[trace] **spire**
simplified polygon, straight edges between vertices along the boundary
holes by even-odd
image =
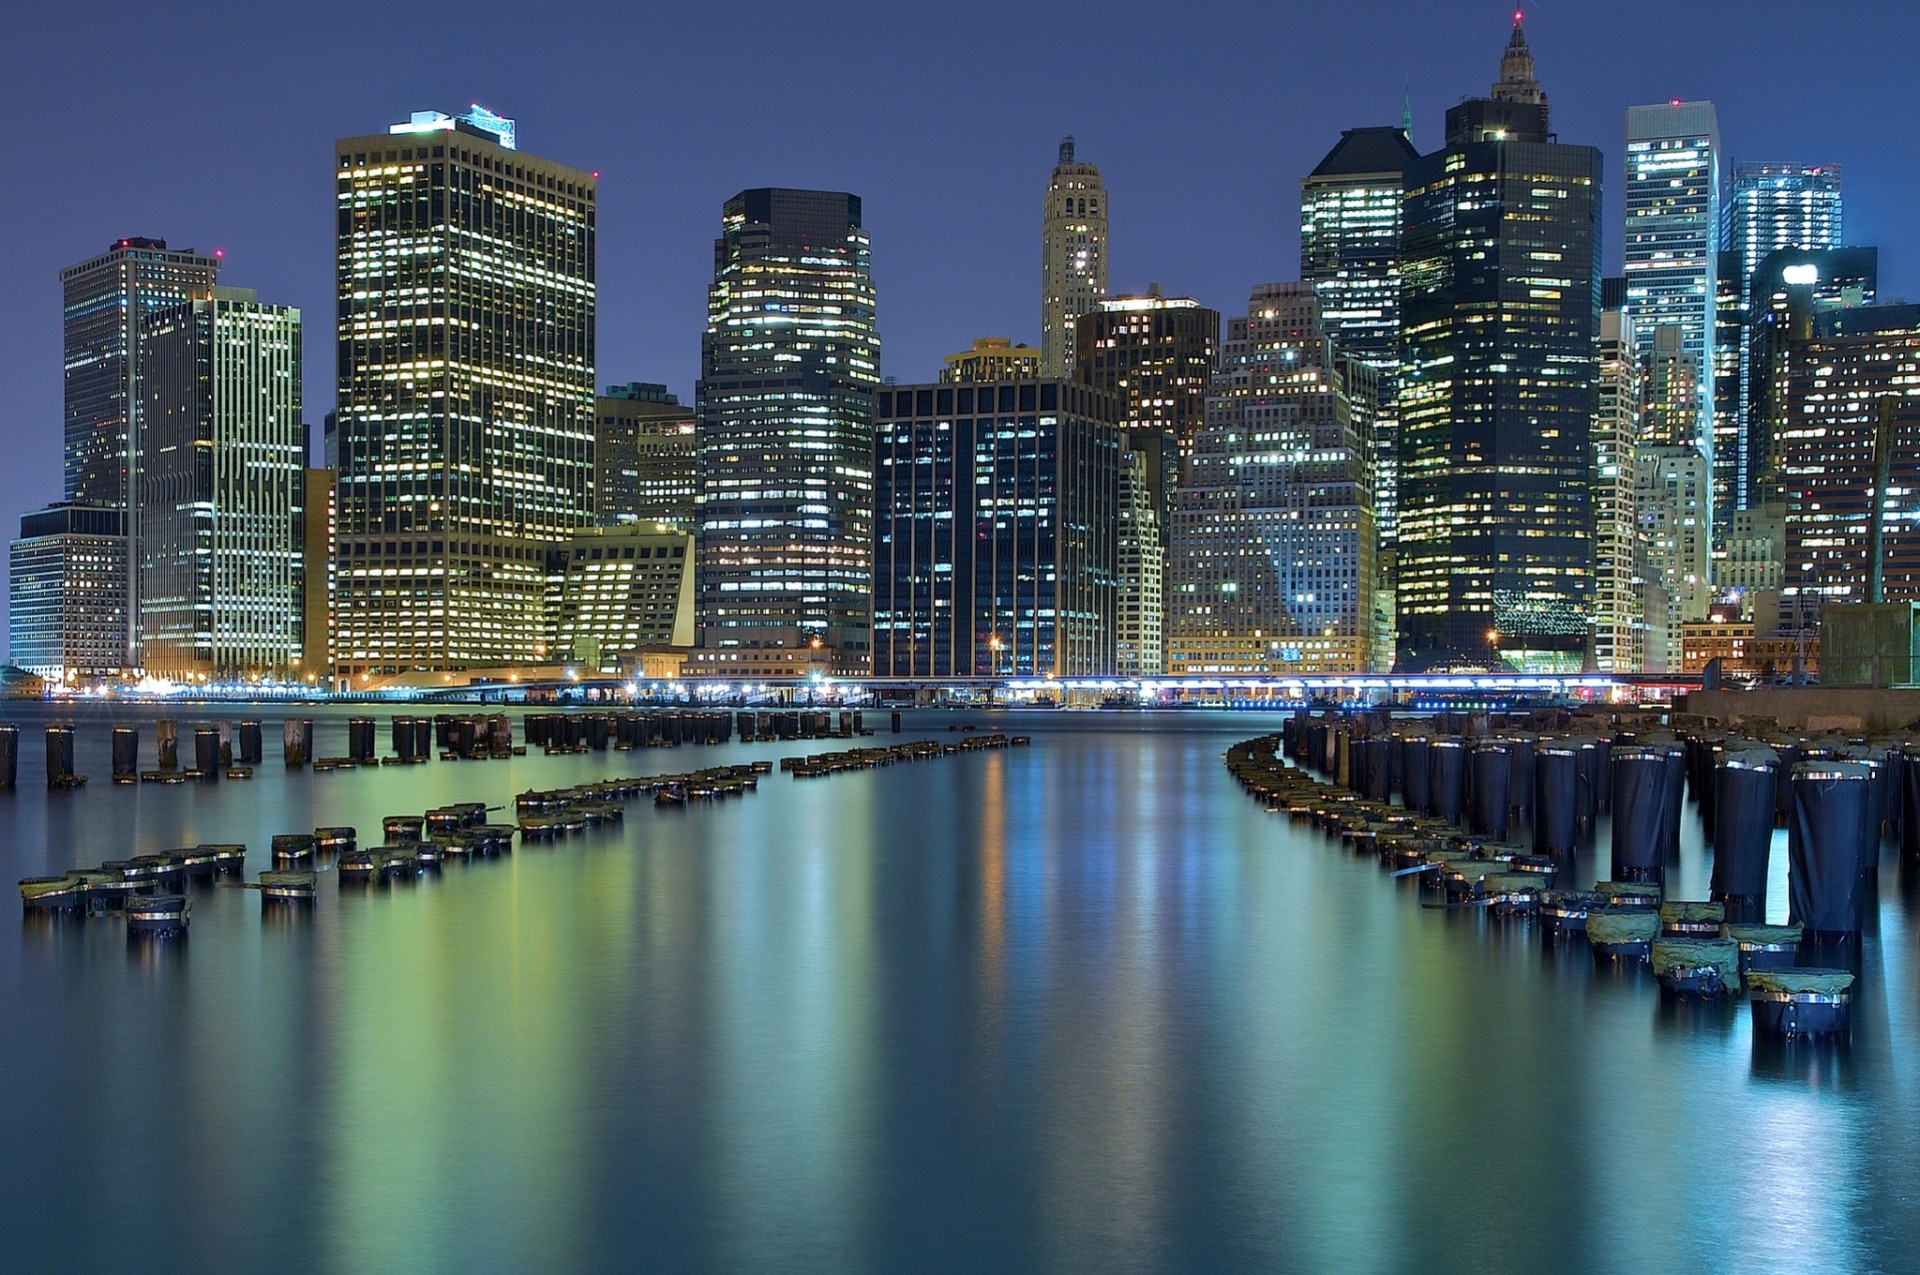
[[[1501,60],[1500,80],[1491,87],[1491,100],[1527,103],[1541,106],[1544,112],[1549,102],[1536,79],[1533,58],[1524,32],[1522,11],[1516,10],[1513,16],[1513,27]]]
[[[1071,135],[1067,135],[1060,144],[1058,155],[1058,164],[1067,165],[1075,162],[1075,138]]]
[[[1412,116],[1410,97],[1410,86],[1403,91],[1403,107],[1401,119],[1401,130],[1411,144]]]

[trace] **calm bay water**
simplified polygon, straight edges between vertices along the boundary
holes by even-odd
[[[186,942],[133,948],[118,921],[43,927],[0,905],[0,1268],[26,1270],[1289,1271],[1917,1269],[1920,1225],[1920,905],[1889,850],[1847,1050],[1756,1049],[1746,1014],[1664,1005],[1650,979],[1616,981],[1477,915],[1424,911],[1376,867],[1245,799],[1219,761],[1228,744],[1279,726],[1257,714],[914,714],[903,739],[965,721],[1034,735],[1034,746],[807,781],[766,775],[756,796],[682,812],[632,804],[624,827],[447,870],[415,886],[342,896],[327,874],[311,917],[265,921],[253,891],[198,889]],[[0,796],[0,867],[8,880],[199,841],[246,841],[252,878],[274,833],[353,823],[373,845],[381,816],[622,773],[654,773],[845,744],[740,745],[311,774],[278,765],[278,708],[265,709],[269,760],[253,782],[117,789],[108,783],[106,709],[79,711],[81,793],[40,791],[39,705],[0,712],[23,727],[22,789]],[[1677,894],[1705,897],[1707,865],[1691,825]],[[319,753],[345,753],[345,712],[323,710]],[[1785,919],[1782,844],[1771,919]]]

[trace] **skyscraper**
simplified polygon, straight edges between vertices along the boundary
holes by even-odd
[[[1376,369],[1381,402],[1373,431],[1375,445],[1372,463],[1379,532],[1384,546],[1391,546],[1395,531],[1397,504],[1397,378],[1401,342],[1399,256],[1404,172],[1418,154],[1403,127],[1350,128],[1301,185],[1301,280],[1313,285],[1321,300],[1323,323],[1336,345]]]
[[[1810,165],[1793,163],[1741,162],[1734,165],[1724,210],[1724,246],[1737,255],[1743,278],[1750,278],[1768,254],[1783,247],[1818,250],[1840,247],[1843,242],[1842,172],[1839,165]]]
[[[1207,400],[1217,362],[1221,315],[1190,297],[1166,297],[1156,283],[1145,294],[1104,298],[1076,321],[1074,379],[1119,397],[1128,455],[1123,467],[1120,598],[1122,672],[1151,675],[1163,669],[1164,651],[1150,644],[1150,634],[1164,633],[1164,579],[1155,561],[1165,559],[1175,483],[1205,421]],[[1160,543],[1152,548],[1138,543],[1137,536],[1151,528]]]
[[[1517,20],[1492,98],[1468,100],[1448,111],[1446,146],[1408,165],[1401,267],[1404,356],[1400,374],[1400,515],[1397,562],[1401,664],[1407,668],[1504,663],[1525,668],[1578,670],[1583,663],[1591,600],[1590,431],[1594,412],[1599,301],[1600,158],[1596,149],[1548,141],[1545,97],[1534,80],[1525,40]]]
[[[303,655],[304,562],[301,549],[307,439],[302,413],[301,314],[292,307],[262,304],[251,289],[217,287],[145,319],[140,379],[142,459],[134,500],[136,534],[131,545],[142,583],[137,623],[140,665],[151,673],[178,680],[231,681],[251,677],[285,678],[297,672]]]
[[[1723,249],[1730,259],[1721,269],[1728,277],[1722,286],[1737,298],[1737,345],[1730,363],[1716,348],[1717,364],[1734,378],[1730,396],[1715,381],[1716,416],[1733,416],[1717,426],[1715,461],[1717,518],[1724,525],[1732,510],[1743,508],[1753,499],[1761,457],[1748,452],[1761,422],[1751,395],[1755,373],[1752,350],[1755,325],[1764,321],[1770,297],[1754,295],[1754,278],[1768,254],[1783,249],[1825,251],[1842,245],[1843,209],[1840,166],[1765,162],[1735,163],[1723,207]],[[1717,446],[1730,439],[1734,442],[1731,462]]]
[[[1691,438],[1673,440],[1675,445],[1692,445],[1711,455],[1716,283],[1720,232],[1720,146],[1715,108],[1711,102],[1678,102],[1630,107],[1627,111],[1624,264],[1628,305],[1643,358],[1652,355],[1662,330],[1677,327],[1685,374],[1696,389],[1690,406],[1696,416]]]
[[[662,523],[690,532],[696,520],[696,413],[662,385],[635,382],[610,386],[596,402],[595,493],[598,526],[609,527],[632,523]]]
[[[66,501],[116,507],[128,513],[123,533],[137,539],[137,512],[130,504],[139,483],[138,386],[142,326],[146,317],[216,283],[220,260],[185,249],[171,249],[160,239],[128,238],[119,240],[103,255],[62,270],[65,421],[64,473]],[[122,560],[126,567],[122,667],[137,667],[135,620],[139,610],[138,560],[130,556]]]
[[[1042,309],[1041,371],[1044,377],[1057,379],[1072,375],[1077,361],[1075,321],[1107,295],[1107,215],[1105,194],[1098,166],[1076,162],[1074,139],[1068,136],[1059,147],[1059,161],[1051,173],[1043,214]]]
[[[30,513],[22,517],[19,538],[10,543],[9,584],[9,661],[33,674],[60,682],[117,675],[127,667],[128,599],[126,584],[129,575],[125,509],[63,502]]]
[[[725,203],[722,235],[717,241],[698,393],[698,533],[695,669],[775,676],[806,667],[809,649],[820,648],[837,670],[866,672],[871,641],[874,391],[879,382],[875,298],[860,198],[846,193],[766,188],[743,191]]]
[[[880,389],[875,471],[874,672],[889,677],[1111,676],[1115,670],[1116,530],[1122,448],[1118,398],[1075,381],[1030,380],[889,387]]]
[[[1637,518],[1635,503],[1635,447],[1639,431],[1640,369],[1630,318],[1621,308],[1606,308],[1601,315],[1597,404],[1593,434],[1594,591],[1592,656],[1594,668],[1601,673],[1638,672],[1643,667],[1645,626],[1638,581]]]
[[[479,108],[458,118],[424,111],[385,134],[346,138],[337,143],[339,561],[336,575],[337,671],[348,678],[536,662],[546,657],[546,559],[551,548],[593,520],[594,357],[596,180],[591,174],[516,150],[512,123]]]
[[[65,386],[65,491],[67,500],[125,507],[130,493],[129,465],[137,463],[137,452],[128,450],[136,414],[141,323],[147,315],[216,284],[220,261],[187,249],[169,249],[164,239],[130,238],[118,240],[105,254],[62,270]]]
[[[1304,283],[1258,285],[1251,294],[1247,316],[1231,318],[1206,420],[1176,495],[1168,573],[1168,671],[1176,675],[1371,672],[1375,528],[1351,407],[1319,316],[1315,289]]]
[[[969,350],[946,356],[938,378],[942,384],[973,384],[1004,380],[1033,380],[1040,376],[1040,357],[1038,349],[1024,344],[1015,345],[1009,337],[987,337],[974,340]]]

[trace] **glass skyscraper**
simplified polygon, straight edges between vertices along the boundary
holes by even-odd
[[[145,324],[141,381],[144,457],[134,498],[139,534],[133,545],[142,582],[138,627],[141,667],[176,680],[225,681],[257,676],[288,678],[300,672],[304,641],[302,528],[307,440],[302,412],[301,313],[292,307],[262,304],[252,290],[222,287],[149,317]]]
[[[1027,380],[889,387],[879,390],[876,465],[874,672],[887,677],[1111,676],[1116,668],[1116,553],[1122,438],[1119,397],[1071,381]]]
[[[1653,356],[1663,328],[1678,328],[1680,352],[1688,364],[1679,374],[1697,389],[1690,403],[1695,415],[1690,438],[1669,441],[1711,453],[1717,259],[1720,231],[1720,146],[1715,108],[1711,102],[1677,102],[1629,107],[1626,118],[1626,169],[1623,262],[1627,305],[1642,358]]]
[[[1401,356],[1399,250],[1404,169],[1419,156],[1403,127],[1365,127],[1343,131],[1341,139],[1300,186],[1301,279],[1314,287],[1321,301],[1322,324],[1337,346],[1375,368],[1381,401],[1373,429],[1376,453],[1371,459],[1379,532],[1384,545],[1391,545],[1396,524],[1397,448],[1397,373]]]
[[[1401,264],[1403,359],[1400,375],[1400,518],[1397,557],[1400,665],[1408,669],[1493,665],[1577,671],[1584,661],[1592,590],[1591,429],[1595,408],[1600,281],[1600,156],[1596,149],[1548,141],[1546,106],[1517,20],[1493,94],[1448,110],[1446,146],[1408,165]]]
[[[517,151],[511,122],[476,108],[469,116],[422,112],[387,133],[342,139],[336,144],[339,514],[336,584],[337,672],[348,677],[532,663],[548,658],[544,610],[547,555],[594,516],[596,180],[592,174]]]
[[[715,257],[697,398],[698,545],[695,667],[706,673],[789,675],[817,648],[838,672],[866,672],[871,638],[874,404],[879,352],[869,242],[858,196],[836,192],[764,188],[744,191],[726,202]]]
[[[140,460],[138,381],[143,323],[152,314],[216,284],[220,260],[185,249],[171,249],[159,238],[127,238],[116,241],[103,255],[62,270],[64,353],[64,488],[67,501],[115,508],[124,512],[123,524],[130,541],[138,538],[137,514],[131,499],[138,488]],[[139,609],[138,561],[129,555],[121,560],[127,572],[120,641],[123,668],[137,667],[135,620]]]

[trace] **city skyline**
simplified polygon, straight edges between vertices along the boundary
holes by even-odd
[[[797,124],[775,126],[785,145],[754,140],[684,177],[667,158],[679,144],[648,134],[654,153],[611,137],[593,94],[553,76],[547,51],[531,49],[512,75],[454,76],[375,59],[329,89],[292,95],[275,136],[304,139],[243,166],[231,152],[156,168],[142,156],[116,162],[115,192],[141,190],[142,200],[99,196],[84,175],[60,201],[63,217],[20,240],[58,254],[50,265],[16,268],[23,300],[3,317],[0,370],[15,405],[1,431],[22,459],[8,519],[50,497],[58,469],[57,382],[48,372],[58,265],[96,255],[115,238],[142,234],[225,254],[227,263],[264,294],[323,316],[331,283],[322,177],[328,140],[378,128],[423,106],[480,101],[520,119],[522,147],[607,174],[597,381],[654,380],[689,402],[698,358],[700,292],[684,285],[704,272],[712,206],[740,184],[782,181],[861,194],[881,249],[874,258],[885,377],[931,381],[943,356],[985,331],[1039,344],[1033,305],[1033,210],[1060,137],[1072,131],[1120,202],[1109,245],[1111,290],[1139,293],[1151,282],[1231,312],[1251,285],[1296,277],[1298,182],[1347,128],[1392,125],[1410,99],[1415,146],[1427,153],[1439,145],[1441,109],[1485,79],[1487,58],[1512,16],[1496,6],[1440,21],[1404,6],[1374,5],[1372,19],[1396,19],[1382,38],[1358,17],[1305,16],[1351,63],[1351,75],[1320,77],[1271,106],[1257,159],[1232,175],[1233,199],[1170,190],[1162,171],[1217,145],[1155,121],[1109,77],[1188,48],[1182,39],[1157,44],[1134,13],[1114,11],[1087,44],[1113,62],[1077,92],[1027,90],[993,111],[1015,119],[942,215],[909,196],[927,148],[881,144],[885,132],[939,136],[979,105],[939,75],[927,109],[902,125],[836,87],[821,96],[819,138],[796,145]],[[1900,183],[1913,180],[1897,138],[1864,153],[1837,111],[1782,111],[1760,92],[1738,55],[1750,32],[1724,31],[1725,53],[1703,60],[1644,58],[1610,80],[1588,70],[1587,43],[1622,38],[1585,14],[1527,10],[1534,50],[1553,93],[1555,133],[1603,153],[1607,273],[1617,272],[1624,108],[1677,95],[1719,105],[1727,160],[1836,163],[1849,173],[1848,241],[1883,244],[1883,298],[1910,293],[1911,263],[1895,227]],[[1845,40],[1866,66],[1874,49],[1844,14],[1812,40]],[[900,20],[876,13],[857,35],[856,47],[879,47],[903,34]],[[257,171],[275,215],[266,219],[230,196]],[[316,437],[332,395],[324,375],[307,385],[307,417]],[[694,24],[669,23],[665,35],[692,46],[721,37]],[[215,117],[214,105],[185,103],[182,115]],[[233,116],[235,148],[256,124]],[[1252,32],[1268,29],[1265,18],[1237,15]],[[237,49],[259,38],[240,22]],[[309,335],[325,349],[324,322]]]

